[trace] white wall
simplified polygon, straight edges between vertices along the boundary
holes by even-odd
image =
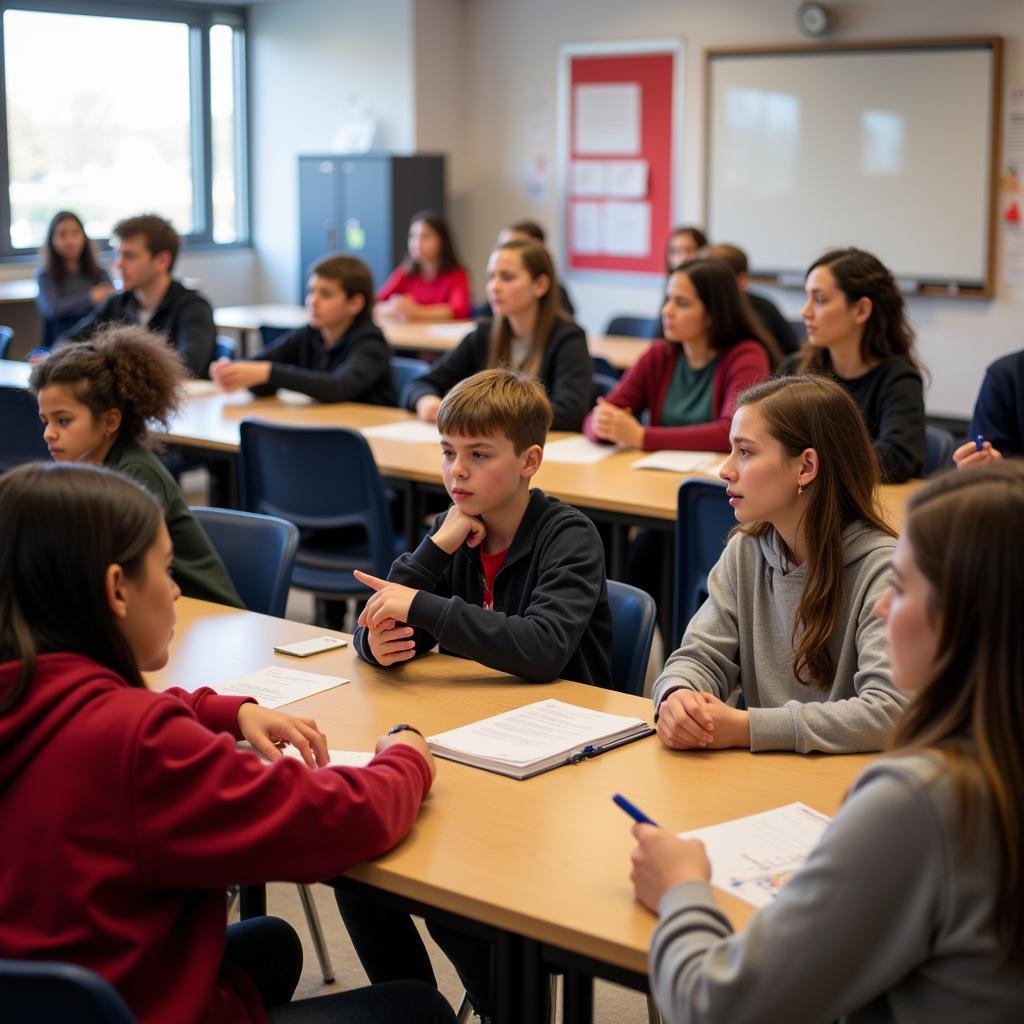
[[[468,112],[466,145],[469,168],[469,196],[457,225],[463,230],[463,246],[478,279],[496,231],[511,219],[530,215],[550,227],[556,251],[560,243],[553,163],[556,155],[555,112],[558,50],[561,43],[678,37],[685,43],[684,153],[678,211],[681,220],[700,223],[703,211],[703,50],[708,47],[802,41],[792,20],[798,0],[645,0],[626,5],[619,0],[474,0],[469,6],[469,44],[466,57]],[[922,357],[933,375],[927,403],[931,412],[968,416],[986,364],[999,354],[1024,346],[1024,292],[1000,284],[994,301],[918,299],[910,303]],[[838,15],[837,39],[847,40],[958,35],[1004,35],[1004,81],[1008,84],[1024,83],[1024,3],[1009,0],[866,0],[828,5]],[[591,331],[599,331],[615,312],[652,316],[659,303],[659,283],[628,284],[570,277],[568,282],[580,321]],[[552,160],[549,201],[533,205],[523,197],[523,159],[546,153]],[[802,302],[798,291],[776,290],[771,293],[785,313],[794,317]]]
[[[297,158],[301,153],[332,152],[337,125],[331,111],[363,103],[379,118],[375,148],[402,153],[414,151],[416,136],[413,71],[413,0],[279,0],[252,7],[249,16],[250,89],[254,240],[261,273],[249,301],[297,302],[298,248]]]

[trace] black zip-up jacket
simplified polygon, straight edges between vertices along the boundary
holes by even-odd
[[[215,351],[216,333],[211,305],[199,292],[187,288],[176,280],[172,280],[170,286],[147,324],[148,329],[164,335],[173,347],[179,351],[185,363],[195,376],[206,378]],[[57,341],[54,349],[70,342],[86,341],[95,330],[109,323],[124,323],[137,324],[139,304],[133,292],[114,292]]]
[[[489,667],[538,683],[560,678],[611,687],[612,623],[607,594],[603,549],[595,526],[580,511],[534,488],[525,513],[493,586],[493,610],[482,607],[484,579],[479,549],[463,545],[451,556],[426,536],[414,552],[401,555],[393,564],[388,580],[419,590],[411,605],[408,624],[413,626],[417,656],[439,644],[444,652],[475,660]],[[375,664],[365,627],[356,628],[354,646],[364,659]],[[430,534],[437,532],[447,513],[436,516]]]
[[[553,410],[552,430],[581,431],[584,417],[592,405],[593,365],[583,329],[574,322],[558,318],[542,360],[539,378],[547,390]],[[490,340],[491,320],[482,320],[458,345],[435,364],[428,373],[417,379],[409,386],[405,399],[406,407],[414,411],[417,400],[425,395],[444,397],[451,388],[462,380],[487,368]]]
[[[250,388],[255,395],[271,395],[280,387],[304,393],[321,403],[352,402],[389,406],[398,405],[391,371],[389,347],[382,333],[369,315],[359,315],[333,347],[327,347],[319,330],[309,325],[291,331],[262,350],[254,359],[273,362],[268,383]]]

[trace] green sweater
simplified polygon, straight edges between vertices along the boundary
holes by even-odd
[[[206,600],[241,608],[245,607],[234,586],[223,563],[200,526],[190,513],[177,482],[153,452],[139,444],[122,438],[117,441],[105,460],[105,465],[122,473],[147,489],[161,504],[174,550],[173,575],[184,596]]]

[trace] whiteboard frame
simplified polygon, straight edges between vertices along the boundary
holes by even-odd
[[[580,56],[629,56],[650,53],[672,52],[674,56],[672,139],[671,149],[673,168],[671,187],[672,224],[679,224],[682,217],[683,169],[683,113],[685,44],[683,38],[668,37],[616,42],[597,42],[564,44],[559,47],[558,60],[556,110],[557,134],[556,138],[557,216],[559,226],[558,267],[569,268],[568,220],[569,178],[571,127],[569,122],[570,98],[570,68],[572,58]],[[562,275],[567,281],[598,282],[609,285],[634,286],[640,284],[663,283],[665,274],[594,269],[566,269]]]
[[[963,37],[938,37],[922,39],[870,40],[845,43],[777,45],[705,49],[704,102],[703,106],[704,170],[704,191],[703,222],[710,229],[708,221],[711,205],[711,193],[712,67],[713,61],[722,58],[809,55],[858,52],[866,53],[905,50],[988,50],[992,51],[991,111],[992,115],[990,163],[988,178],[988,210],[984,282],[981,286],[957,281],[922,282],[911,289],[914,294],[987,299],[993,298],[995,292],[1001,134],[1002,130],[1002,36],[967,36]],[[751,279],[782,287],[798,287],[789,275],[760,274],[752,267]]]

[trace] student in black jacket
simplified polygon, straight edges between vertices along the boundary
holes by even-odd
[[[561,677],[604,686],[610,681],[611,622],[602,549],[596,529],[582,513],[528,486],[541,463],[552,412],[540,386],[522,375],[495,368],[456,385],[444,400],[436,420],[442,437],[442,472],[453,506],[436,519],[430,534],[415,551],[396,560],[386,582],[357,571],[356,576],[374,591],[361,615],[353,641],[360,656],[376,665],[391,666],[408,660],[440,643],[441,649],[538,683]],[[422,942],[409,916],[339,892],[336,898],[369,980],[415,979],[435,983]],[[427,920],[431,933],[454,962],[477,1013],[484,1019],[493,1013],[488,944]]]
[[[553,411],[553,430],[579,431],[592,398],[593,365],[582,328],[567,318],[560,308],[558,285],[551,257],[546,248],[532,239],[513,239],[495,248],[488,262],[488,297],[496,318],[482,321],[453,350],[435,364],[427,374],[413,381],[402,402],[423,420],[434,422],[442,399],[456,383],[484,369],[504,366],[536,376],[547,389]]]
[[[228,392],[246,388],[258,395],[271,395],[280,387],[304,393],[319,402],[354,402],[393,406],[397,404],[390,363],[390,351],[385,338],[372,319],[374,288],[371,271],[362,261],[346,255],[327,256],[312,267],[308,283],[306,303],[311,323],[285,334],[250,360],[218,360],[211,368],[211,375],[220,388]]]
[[[55,349],[66,343],[87,340],[96,329],[110,323],[138,324],[162,335],[179,352],[186,367],[197,377],[206,377],[215,349],[216,332],[211,305],[200,293],[187,288],[171,276],[181,240],[168,220],[153,214],[144,214],[122,220],[115,225],[112,233],[118,240],[118,253],[115,264],[122,277],[123,291],[111,294],[57,341]]]
[[[802,350],[782,363],[779,374],[816,372],[831,375],[849,392],[861,409],[881,465],[884,482],[902,482],[922,473],[926,447],[922,373],[913,351],[914,334],[907,321],[904,300],[889,270],[873,255],[855,248],[829,251],[809,267],[805,287],[807,299],[802,311],[808,339]]]

